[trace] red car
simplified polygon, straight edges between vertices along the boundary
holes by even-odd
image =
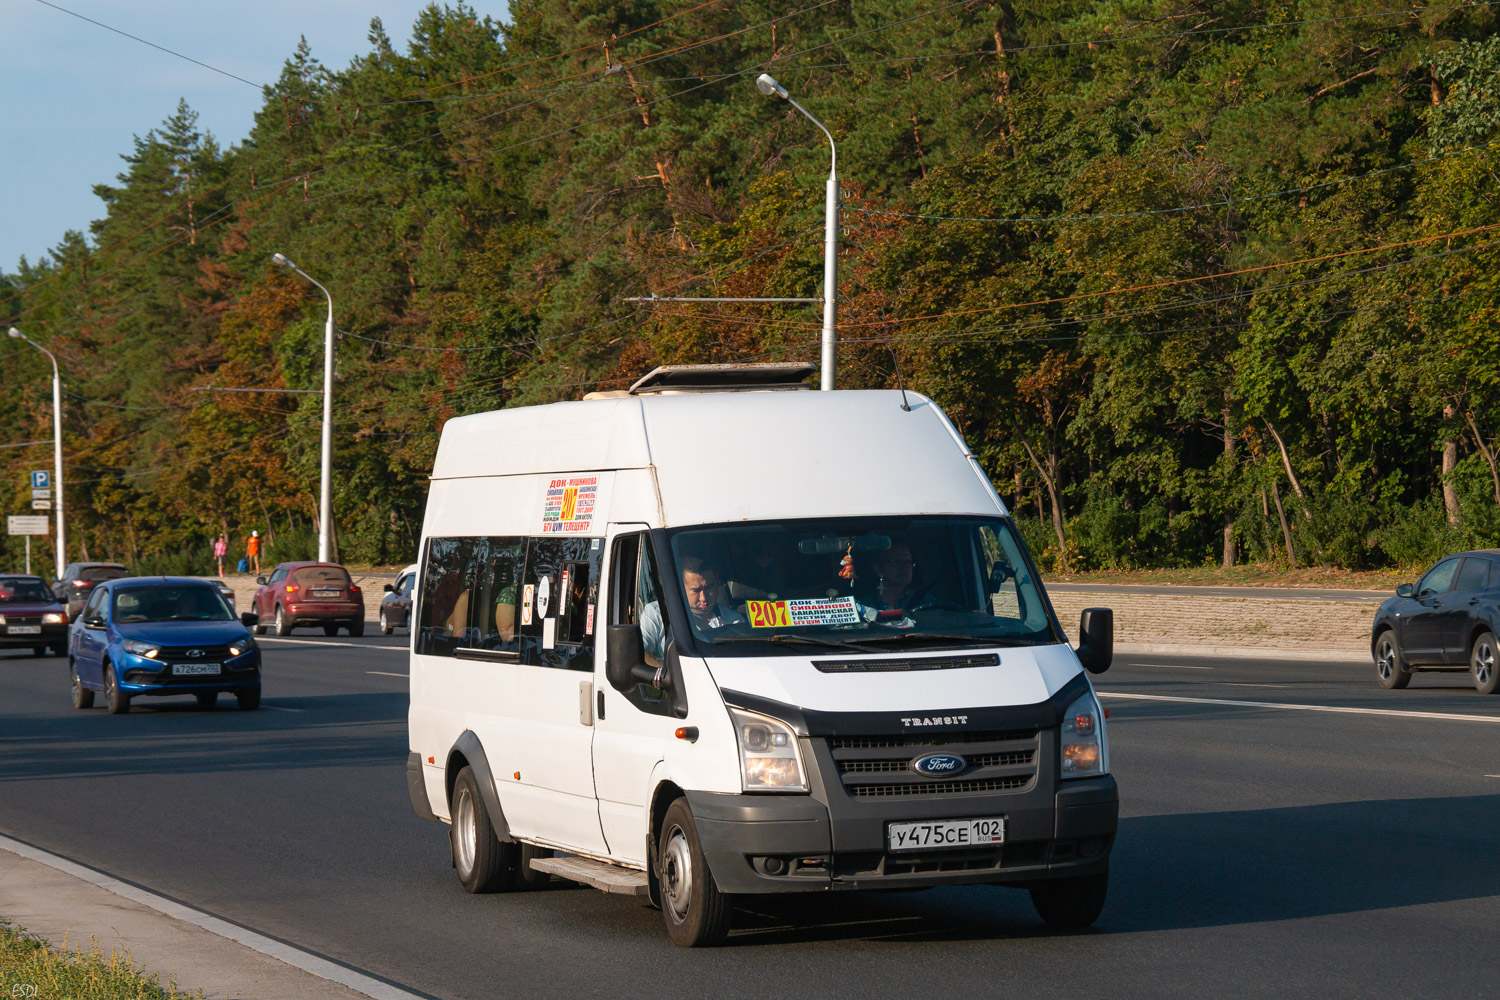
[[[258,615],[261,623],[255,626],[255,632],[262,635],[269,626],[280,636],[289,635],[295,627],[321,625],[326,636],[336,635],[340,626],[345,627],[351,636],[363,636],[365,611],[362,593],[340,564],[310,562],[281,562],[270,575],[257,578],[258,587],[253,597],[252,611]]]

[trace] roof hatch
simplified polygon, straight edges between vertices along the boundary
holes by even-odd
[[[818,369],[815,364],[804,362],[790,363],[725,364],[659,366],[632,385],[629,390],[630,395],[743,391],[790,390],[810,390],[816,387],[804,380]]]

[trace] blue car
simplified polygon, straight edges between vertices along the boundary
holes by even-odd
[[[237,616],[213,583],[192,578],[140,577],[105,581],[96,586],[70,629],[68,642],[73,706],[82,710],[92,706],[95,691],[103,692],[110,714],[126,713],[134,696],[194,695],[201,707],[213,707],[220,692],[233,692],[242,711],[259,708],[261,688],[261,652],[249,630],[258,620],[254,613]]]

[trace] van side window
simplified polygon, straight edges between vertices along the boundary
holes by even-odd
[[[520,639],[517,630],[522,578],[524,574],[527,544],[524,538],[493,537],[485,540],[485,550],[480,558],[476,599],[473,603],[471,624],[475,635],[475,646],[489,650],[519,651]]]
[[[596,601],[597,593],[592,581],[596,579],[602,558],[602,543],[592,538],[531,538],[523,584],[531,586],[533,594],[533,616],[530,624],[523,623],[520,629],[524,640],[523,662],[532,665],[588,671],[593,671],[594,636],[589,629],[588,606]],[[576,603],[575,585],[581,569],[583,578],[583,604]]]
[[[1028,585],[1029,572],[1019,550],[1010,536],[999,533],[990,525],[981,525],[976,530],[975,542],[984,584],[987,611],[995,617],[1015,620],[1027,629],[1035,630],[1045,626],[1045,612],[1036,598],[1037,589]]]
[[[670,641],[670,630],[661,601],[661,585],[648,537],[642,533],[617,537],[614,547],[610,588],[610,624],[628,624],[641,626],[645,659],[648,665],[660,667],[666,644]],[[669,715],[672,708],[659,689],[638,683],[622,693],[636,708],[651,714]]]
[[[417,648],[418,654],[449,656],[461,645],[468,645],[467,637],[470,609],[481,539],[471,538],[434,538],[428,540],[428,549],[423,564],[419,633]]]

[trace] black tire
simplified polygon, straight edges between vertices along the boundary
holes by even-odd
[[[382,609],[379,614],[379,626],[381,634],[387,636],[391,635],[393,631],[393,627],[389,624],[386,611]]]
[[[130,697],[119,688],[113,665],[106,662],[103,667],[105,686],[105,699],[108,712],[115,715],[128,713],[130,709]]]
[[[76,709],[90,709],[93,705],[95,692],[82,686],[77,673],[76,663],[70,661],[70,681],[72,705]]]
[[[216,707],[218,696],[218,692],[214,691],[212,692],[196,692],[195,696],[196,701],[200,709],[210,709]]]
[[[254,711],[259,709],[261,700],[261,688],[254,688],[237,691],[236,696],[238,707],[241,711]]]
[[[327,636],[336,636],[338,633],[338,625],[335,623],[325,623],[322,627],[323,633]]]
[[[276,635],[284,637],[290,635],[293,627],[290,620],[286,615],[283,608],[279,604],[275,606],[274,619],[275,623],[274,626]]]
[[[67,655],[67,648],[66,644],[57,644],[50,647],[53,656],[62,657]]]
[[[48,647],[44,645],[31,647],[31,655],[38,658],[43,657],[48,653]]]
[[[515,876],[515,887],[519,890],[538,890],[546,887],[551,882],[551,874],[536,870],[531,867],[532,859],[552,858],[554,851],[522,842],[519,846],[518,858]]]
[[[267,626],[262,621],[258,620],[256,624],[252,628],[253,634],[258,636],[266,634]],[[257,610],[257,616],[259,613],[257,608]]]
[[[1478,692],[1485,695],[1494,694],[1500,686],[1500,647],[1493,632],[1485,631],[1478,636],[1471,651],[1470,662],[1471,677]]]
[[[724,942],[731,927],[732,909],[730,897],[720,892],[705,858],[686,799],[678,798],[667,809],[657,838],[655,863],[661,887],[662,913],[669,935],[674,943],[687,947],[713,946]]]
[[[352,622],[347,626],[350,637],[363,637],[365,629],[365,623],[362,619],[355,622]]]
[[[502,891],[511,888],[518,852],[516,843],[502,843],[497,836],[482,800],[471,768],[465,766],[459,773],[455,782],[450,805],[451,826],[450,835],[454,866],[464,889],[471,893],[489,893]]]
[[[1033,903],[1041,918],[1051,927],[1059,929],[1077,929],[1091,926],[1101,914],[1107,896],[1108,871],[1094,875],[1078,876],[1047,880],[1035,884],[1029,889]]]
[[[1404,689],[1410,682],[1412,675],[1404,661],[1392,630],[1384,629],[1376,638],[1374,659],[1378,682],[1383,689]]]

